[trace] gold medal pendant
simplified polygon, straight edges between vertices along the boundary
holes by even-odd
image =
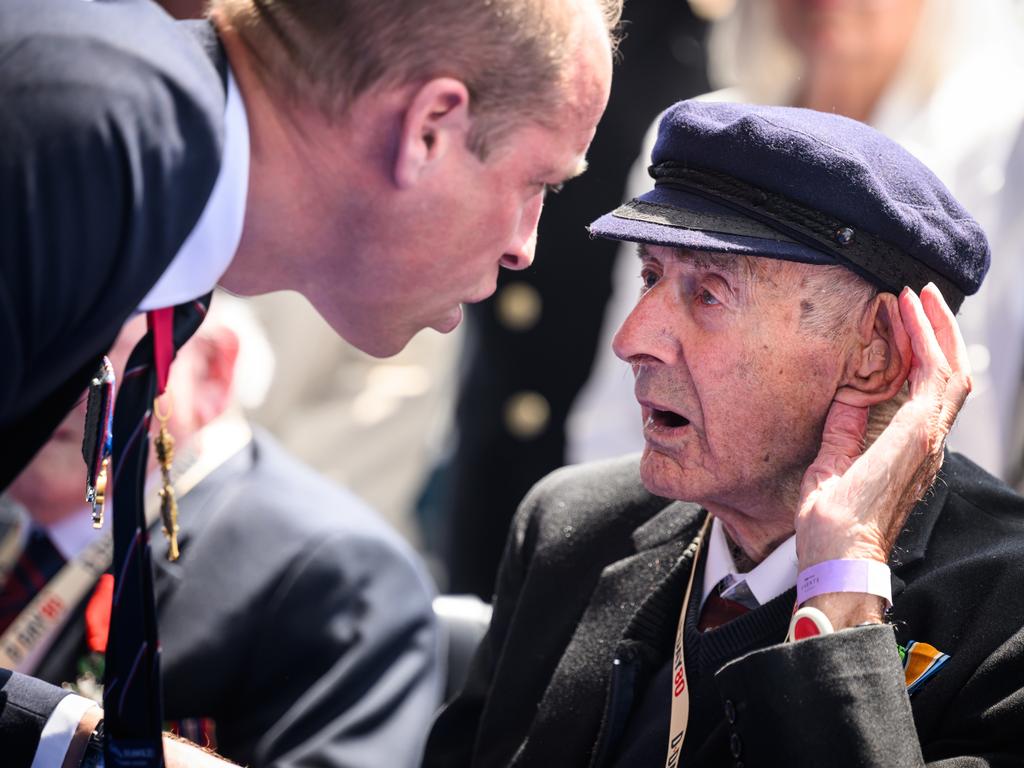
[[[100,470],[96,480],[93,494],[90,500],[87,495],[87,501],[92,501],[92,526],[95,530],[103,528],[105,506],[109,473],[110,458],[108,457],[103,459]]]
[[[155,451],[162,476],[162,487],[159,492],[160,504],[160,513],[163,524],[163,532],[169,542],[167,557],[169,561],[176,561],[179,556],[177,537],[179,529],[177,521],[177,505],[171,477],[171,472],[174,456],[174,439],[167,428],[170,410],[162,414],[159,407],[160,396],[154,400],[153,412],[161,426],[154,440]]]

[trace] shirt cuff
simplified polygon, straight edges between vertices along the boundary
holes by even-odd
[[[62,764],[66,754],[82,718],[89,709],[98,706],[95,701],[75,694],[69,694],[58,703],[43,728],[31,768],[51,768]]]

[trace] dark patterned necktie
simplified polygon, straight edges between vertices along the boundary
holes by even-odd
[[[147,469],[149,427],[156,388],[153,335],[150,330],[131,353],[117,396],[114,418],[113,471],[113,527],[114,549],[112,571],[115,580],[109,639],[106,653],[104,696],[105,758],[107,768],[160,768],[163,764],[161,736],[162,720],[162,697],[152,564],[144,508],[144,486]],[[210,299],[210,295],[174,308],[173,343],[175,351],[190,338],[205,316]]]
[[[702,608],[698,623],[698,629],[702,632],[725,624],[751,611],[751,606],[737,600],[721,596],[722,588],[730,583],[728,575],[718,583],[708,596]],[[756,608],[756,598],[753,604]]]
[[[43,530],[33,527],[21,555],[0,589],[0,632],[5,631],[21,613],[28,604],[58,572],[66,561]]]

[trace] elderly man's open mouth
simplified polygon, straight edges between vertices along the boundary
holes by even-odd
[[[675,411],[650,402],[640,401],[643,410],[645,430],[667,431],[689,426],[690,420],[681,414]]]

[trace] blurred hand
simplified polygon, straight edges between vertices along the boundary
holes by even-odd
[[[236,768],[236,764],[203,749],[188,741],[166,733],[163,739],[165,768]]]

